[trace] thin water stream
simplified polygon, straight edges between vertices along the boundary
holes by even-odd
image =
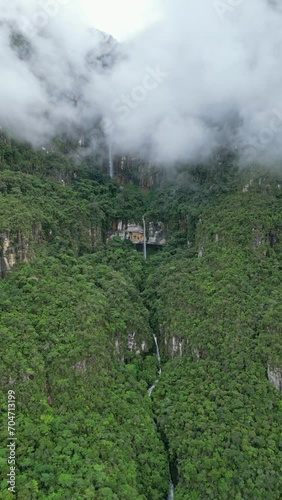
[[[161,359],[159,346],[157,337],[154,333],[153,335],[156,348],[156,352],[159,365],[159,369],[158,374],[160,378],[162,374],[162,372]],[[174,500],[174,486],[171,475],[170,476],[170,491],[167,500]],[[159,378],[157,378],[152,386],[148,389],[148,394],[150,398],[159,381]]]
[[[115,177],[114,176],[114,169],[113,154],[113,150],[112,141],[110,136],[108,136],[108,145],[109,163],[109,173],[111,178]]]

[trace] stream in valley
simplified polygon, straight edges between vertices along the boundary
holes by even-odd
[[[156,348],[156,352],[159,366],[159,370],[158,372],[159,378],[157,378],[152,386],[148,389],[148,393],[149,397],[151,397],[153,392],[155,389],[157,385],[162,374],[162,370],[161,361],[160,351],[157,337],[154,333],[153,335]],[[167,500],[174,500],[174,485],[172,480],[171,473],[170,474],[170,489],[169,494],[167,498]]]

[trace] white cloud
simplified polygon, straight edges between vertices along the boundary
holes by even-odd
[[[259,157],[280,158],[282,153],[281,125],[282,121],[281,82],[282,72],[281,58],[282,50],[281,14],[273,3],[266,0],[251,0],[240,2],[222,19],[211,0],[162,0],[162,19],[131,36],[119,47],[123,55],[111,70],[104,67],[99,56],[109,50],[108,42],[87,29],[95,13],[95,3],[88,21],[77,0],[41,0],[41,4],[33,0],[15,0],[12,5],[0,0],[3,18],[10,22],[0,26],[1,81],[0,86],[0,124],[11,129],[21,137],[37,143],[63,129],[90,127],[100,114],[112,123],[112,134],[117,152],[141,152],[161,161],[193,158],[208,154],[216,147],[224,145],[256,148]],[[36,35],[27,34],[32,48],[28,58],[16,57],[10,46],[11,26],[21,26],[26,19],[34,26]],[[34,16],[44,1],[60,7],[40,28],[34,22]],[[118,8],[112,6],[108,14],[109,21],[114,14],[117,30],[125,22]],[[143,25],[132,20],[131,28],[135,30]],[[130,5],[126,21],[135,11]]]
[[[94,1],[88,0],[81,0],[80,5],[88,20],[91,20],[97,28],[110,33],[120,41],[124,40],[141,31],[159,18],[161,11],[161,7],[158,0],[121,0],[117,1],[113,0]]]

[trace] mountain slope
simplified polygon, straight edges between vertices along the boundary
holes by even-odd
[[[100,161],[92,157],[80,162],[57,152],[38,152],[2,137],[0,182],[2,279],[0,285],[2,362],[0,372],[3,424],[1,428],[1,499],[14,498],[7,488],[7,391],[16,392],[17,434],[17,499],[53,499],[76,498],[162,500],[168,496],[170,475],[175,482],[175,499],[228,498],[280,498],[282,491],[280,474],[282,401],[279,390],[282,377],[280,302],[281,290],[281,178],[279,173],[255,168],[239,172],[234,156],[225,155],[224,160],[213,159],[206,165],[178,166],[173,181],[168,173],[160,176],[161,182],[148,192],[137,185],[119,185],[102,174]],[[149,251],[147,263],[131,242],[108,238],[118,221],[140,223],[144,214],[146,221],[161,221],[169,237],[167,247]],[[162,375],[158,375],[159,367],[153,334],[157,335],[161,353]],[[159,380],[150,398],[147,392],[158,376]]]

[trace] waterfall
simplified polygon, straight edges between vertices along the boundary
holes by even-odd
[[[171,480],[170,485],[170,492],[168,498],[167,496],[167,500],[174,500],[174,486]]]
[[[108,136],[108,144],[109,162],[109,173],[111,178],[115,177],[114,176],[114,169],[113,154],[113,150],[112,141],[110,136]]]
[[[154,333],[153,336],[156,348],[156,352],[159,365],[159,368],[158,373],[160,377],[162,373],[161,362],[160,351],[157,337]],[[148,394],[150,398],[159,381],[159,377],[158,379],[156,379],[153,385],[148,389]]]
[[[154,333],[153,336],[156,348],[156,353],[159,365],[159,370],[158,372],[160,378],[162,374],[161,360],[160,351],[157,337]],[[167,500],[174,500],[174,483],[173,485],[171,474],[170,475],[170,491]],[[154,383],[148,390],[148,394],[150,398],[159,381],[159,377]]]
[[[153,333],[154,340],[156,347],[156,351],[157,357],[159,364],[161,364],[161,360],[159,346],[157,336],[154,334]]]
[[[152,386],[148,389],[148,394],[150,398],[152,394],[157,385],[157,384],[159,381],[159,379],[157,379]]]

